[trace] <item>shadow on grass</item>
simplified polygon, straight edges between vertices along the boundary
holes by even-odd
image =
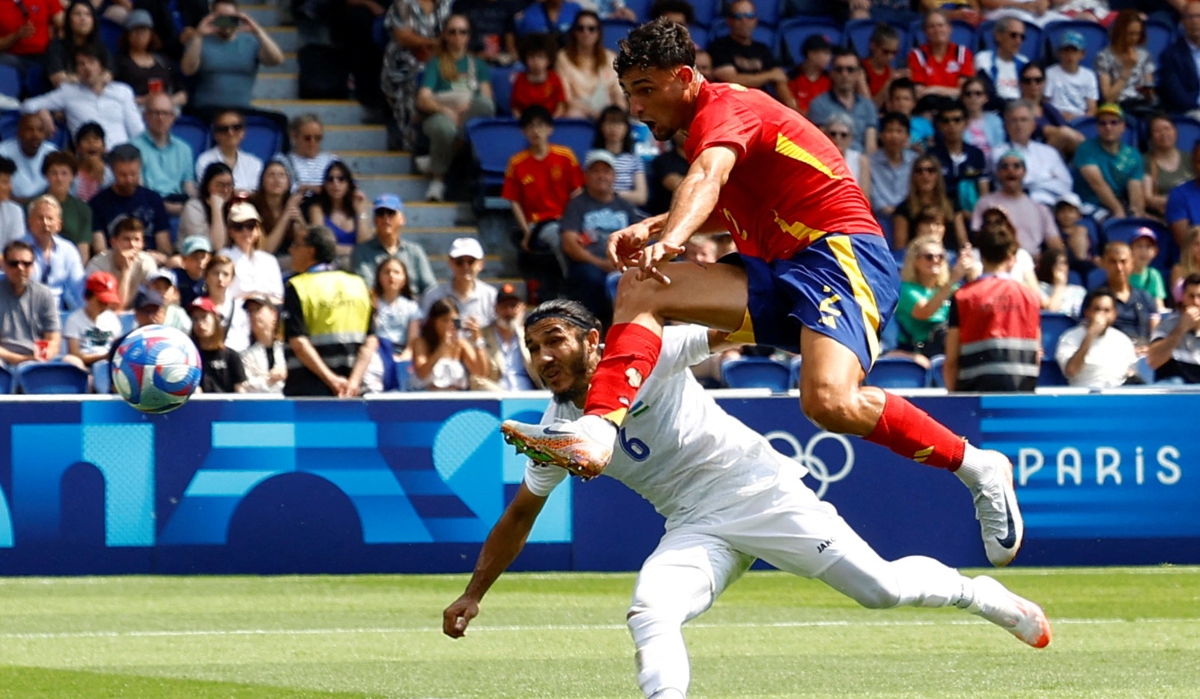
[[[379,695],[350,692],[330,692],[224,682],[141,676],[137,675],[30,667],[0,666],[0,697],[27,699],[58,699],[73,698],[100,699],[112,697],[139,699],[369,699]]]

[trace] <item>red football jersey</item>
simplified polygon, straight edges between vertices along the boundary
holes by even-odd
[[[552,144],[545,158],[538,160],[528,148],[510,158],[501,195],[504,199],[518,203],[530,224],[561,218],[571,194],[584,184],[584,175],[572,150],[566,147]]]
[[[545,108],[553,115],[559,105],[567,101],[565,89],[559,76],[553,71],[549,71],[546,80],[541,83],[531,83],[525,73],[518,74],[513,83],[511,98],[511,108],[514,113],[521,113],[533,105],[539,105]]]
[[[701,86],[694,116],[684,148],[690,163],[709,147],[725,146],[735,150],[739,158],[719,196],[717,211],[726,217],[739,252],[768,261],[789,258],[828,233],[883,235],[864,195],[852,177],[839,151],[817,127],[761,90],[749,90],[737,84],[705,83]]]

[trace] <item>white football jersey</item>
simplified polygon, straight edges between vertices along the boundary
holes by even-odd
[[[748,496],[776,486],[782,480],[797,481],[808,472],[802,465],[774,450],[763,437],[723,411],[687,369],[711,355],[706,328],[689,325],[665,327],[661,353],[656,367],[642,385],[620,431],[611,462],[602,474],[618,479],[650,502],[668,520],[667,528],[702,518]],[[535,495],[546,496],[570,474],[561,468],[528,462],[524,482]],[[573,404],[551,402],[543,417],[542,424],[580,418],[583,412]]]

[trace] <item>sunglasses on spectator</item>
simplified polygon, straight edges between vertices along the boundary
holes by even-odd
[[[595,33],[599,31],[599,25],[589,24],[585,25],[578,25],[573,29],[577,32]]]
[[[879,49],[880,53],[885,56],[894,56],[899,53],[898,49]]]
[[[1017,38],[1023,40],[1025,37],[1025,33],[1021,32],[1007,32],[1007,36],[1011,38]]]
[[[943,253],[922,253],[919,257],[923,260],[933,262],[939,262],[946,258]]]
[[[478,261],[477,258],[466,256],[462,256],[452,259],[452,264],[459,266],[467,266],[474,265]]]
[[[1045,82],[1045,76],[1030,76],[1028,77],[1022,77],[1019,81],[1023,84],[1041,84]]]
[[[238,123],[234,124],[227,124],[217,125],[213,127],[214,133],[221,133],[219,134],[241,132],[244,128],[244,124]]]
[[[4,261],[6,266],[17,268],[31,268],[35,264],[33,260],[15,260],[5,259]]]
[[[915,174],[934,174],[938,172],[938,169],[930,166],[923,166],[912,169]]]
[[[963,92],[963,97],[969,97],[984,96],[986,93],[982,90],[968,90]]]
[[[757,15],[753,12],[745,12],[741,13],[735,13],[730,16],[736,20],[751,20],[756,19]]]
[[[248,220],[250,221],[236,222],[232,222],[228,224],[228,230],[231,232],[246,232],[254,230],[259,224],[259,222],[255,220]]]

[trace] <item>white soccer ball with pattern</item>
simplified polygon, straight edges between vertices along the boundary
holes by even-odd
[[[150,325],[134,330],[125,337],[114,353],[110,370],[112,382],[119,394],[133,407],[146,413],[166,413],[183,405],[199,385],[202,377],[202,367],[200,355],[193,341],[181,331],[161,325]]]

